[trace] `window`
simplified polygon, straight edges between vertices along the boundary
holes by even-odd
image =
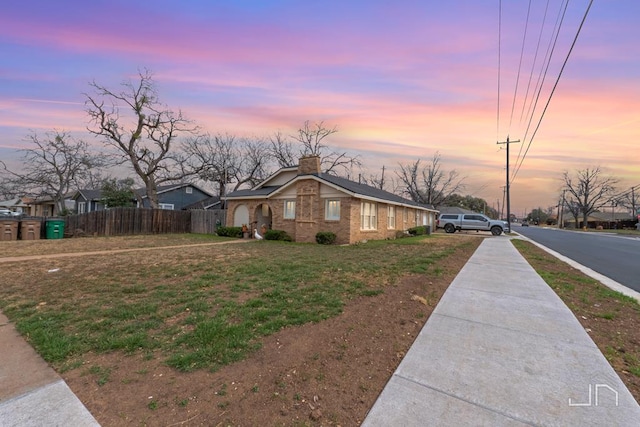
[[[416,209],[415,216],[415,222],[416,226],[420,224],[420,212],[417,210]]]
[[[193,188],[191,187],[186,187],[185,190],[186,194],[192,194],[193,192]]]
[[[78,214],[80,214],[85,213],[86,203],[87,202],[78,202]]]
[[[160,203],[159,206],[160,209],[170,210],[174,210],[174,204],[172,204]]]
[[[395,207],[393,206],[388,206],[388,228],[390,229],[394,229],[395,227]]]
[[[377,208],[375,203],[365,202],[361,202],[361,229],[366,230],[373,230],[377,229],[377,219],[376,210]]]
[[[327,199],[325,202],[325,220],[340,220],[340,201],[333,199]]]
[[[406,208],[404,208],[404,223],[407,223],[408,221],[408,209]]]
[[[296,201],[294,200],[285,200],[284,203],[284,219],[295,219],[295,213]]]

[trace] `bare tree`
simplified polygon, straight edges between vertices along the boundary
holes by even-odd
[[[101,167],[103,163],[101,157],[94,153],[90,152],[88,144],[82,140],[76,140],[67,132],[54,130],[45,134],[45,138],[40,138],[35,132],[28,136],[28,140],[33,144],[33,148],[23,149],[22,165],[20,171],[10,171],[4,163],[0,162],[14,189],[21,188],[21,193],[38,199],[51,198],[55,203],[54,215],[62,214],[66,211],[64,201],[67,194],[71,189],[83,186],[91,177],[92,169]]]
[[[584,226],[586,226],[588,217],[591,213],[595,211],[609,203],[614,192],[618,179],[608,176],[604,176],[600,167],[588,167],[581,170],[577,170],[573,175],[566,171],[563,174],[564,189],[569,193],[569,206],[575,203],[575,208],[582,216]],[[576,227],[578,227],[578,222],[576,217]]]
[[[464,177],[460,177],[458,172],[454,170],[447,172],[441,169],[441,156],[437,151],[433,157],[430,164],[424,167],[420,166],[420,159],[410,164],[399,164],[400,171],[396,173],[403,185],[403,192],[409,196],[415,202],[432,205],[436,207],[440,206],[448,197],[464,189]]]
[[[254,141],[240,138],[227,134],[218,134],[213,136],[205,135],[190,139],[183,143],[183,150],[190,159],[191,169],[197,171],[200,179],[214,183],[218,189],[220,197],[227,194],[227,187],[232,184],[234,191],[246,184],[252,187],[256,185],[267,176],[270,159],[266,145],[261,141]]]
[[[269,138],[269,153],[277,163],[280,168],[283,168],[295,165],[298,160],[295,156],[292,143],[288,141],[286,136],[285,136],[279,131]]]
[[[383,164],[380,175],[376,174],[371,175],[367,178],[364,178],[360,181],[364,181],[364,183],[378,189],[384,190],[387,184],[388,184],[387,177],[385,177],[386,168]]]
[[[270,154],[278,163],[280,167],[285,167],[295,165],[298,159],[294,157],[295,150],[293,144],[297,144],[297,149],[298,158],[309,155],[318,155],[321,159],[321,167],[323,172],[335,175],[347,175],[353,167],[361,165],[359,157],[350,155],[346,152],[339,152],[334,150],[326,143],[325,139],[330,136],[338,132],[336,127],[331,128],[325,127],[323,121],[312,124],[308,121],[305,121],[302,127],[298,129],[297,134],[292,136],[294,142],[291,142],[279,132],[270,138]]]
[[[145,185],[146,193],[152,208],[159,208],[157,188],[163,183],[180,181],[189,176],[195,175],[196,171],[185,169],[185,159],[174,148],[175,139],[182,134],[195,134],[198,128],[179,111],[175,113],[159,102],[155,85],[150,71],[139,72],[139,82],[126,81],[122,83],[123,90],[119,92],[111,90],[94,82],[89,85],[95,90],[95,95],[86,94],[89,115],[93,126],[89,128],[90,132],[104,138],[106,144],[115,148],[120,154],[122,163],[130,162],[133,169]]]

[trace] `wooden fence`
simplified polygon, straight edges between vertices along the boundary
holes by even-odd
[[[103,210],[65,217],[65,236],[113,236],[147,234],[186,233],[214,233],[218,225],[224,224],[224,210],[204,210],[178,211],[158,209],[130,208],[112,208]]]

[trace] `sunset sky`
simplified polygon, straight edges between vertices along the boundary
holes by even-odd
[[[338,149],[360,155],[368,175],[421,159],[426,163],[439,151],[444,170],[454,169],[467,178],[465,193],[483,198],[495,207],[502,202],[505,179],[505,146],[495,143],[509,138],[523,143],[509,145],[512,171],[523,160],[511,187],[511,211],[518,215],[537,207],[557,205],[562,171],[600,165],[607,174],[620,178],[620,191],[640,183],[640,8],[639,0],[595,0],[537,132],[533,135],[590,0],[570,0],[548,65],[544,62],[564,7],[564,0],[504,0],[499,14],[499,0],[416,0],[412,1],[344,0],[337,1],[295,0],[183,0],[124,1],[25,0],[3,2],[0,26],[0,160],[17,159],[17,149],[28,147],[26,135],[64,129],[99,146],[100,142],[86,133],[88,121],[84,103],[91,80],[115,90],[123,80],[135,79],[139,68],[152,70],[162,103],[182,112],[210,133],[227,133],[249,137],[264,137],[279,131],[290,135],[307,120],[324,123],[339,130],[327,143]],[[544,69],[547,75],[538,96],[535,88]]]

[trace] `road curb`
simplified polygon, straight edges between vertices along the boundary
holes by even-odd
[[[577,262],[531,239],[519,233],[515,232],[520,239],[528,241],[553,256],[575,268],[593,279],[601,283],[605,286],[624,295],[634,299],[640,304],[640,293],[633,290]]]

